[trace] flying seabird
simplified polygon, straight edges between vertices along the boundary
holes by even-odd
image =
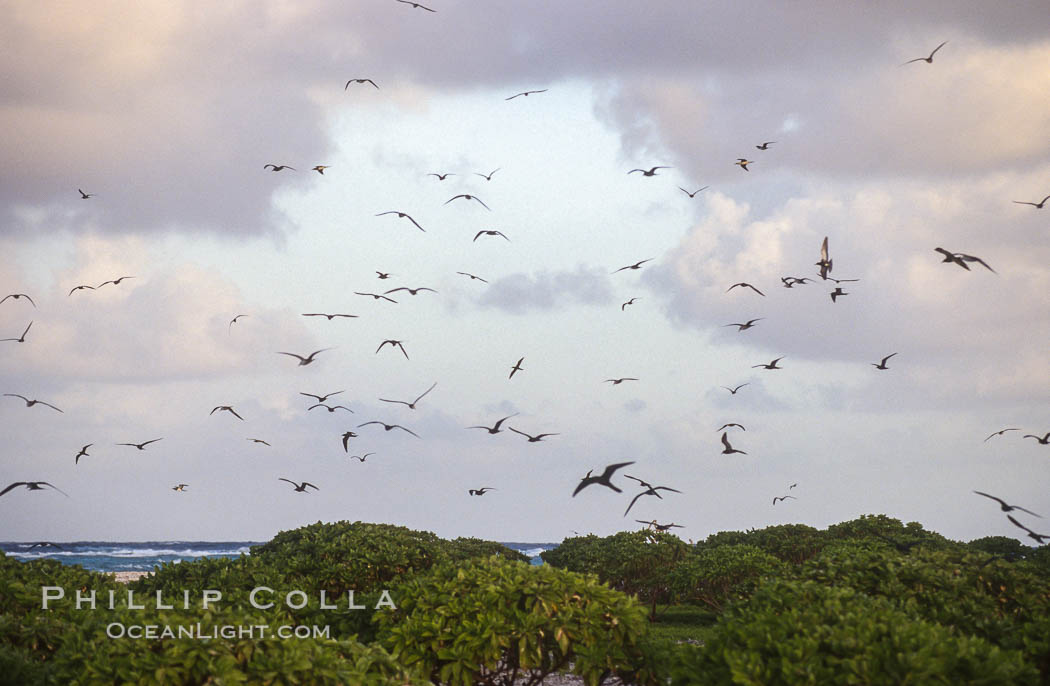
[[[9,298],[17,300],[21,298],[26,298],[34,307],[36,307],[35,303],[31,297],[26,294],[22,293],[15,293],[6,295],[3,299],[0,299],[0,305]]]
[[[500,231],[496,230],[480,230],[475,236],[472,242],[476,242],[479,237],[483,235],[492,236],[500,236],[504,238],[509,242],[509,238],[504,234]]]
[[[0,491],[0,496],[2,496],[11,490],[19,486],[24,486],[29,490],[43,490],[44,485],[61,493],[67,497],[70,497],[65,492],[46,481],[39,481],[37,482],[15,482],[9,485],[2,491]]]
[[[122,280],[129,279],[137,278],[134,276],[123,276],[116,279],[104,281],[96,288],[100,288],[103,286],[111,283],[115,285],[119,285]]]
[[[256,438],[246,438],[246,440],[256,443],[261,444],[272,447],[271,444],[264,440]]]
[[[410,430],[400,425],[396,424],[387,424],[383,422],[379,421],[370,421],[357,426],[359,428],[371,424],[378,424],[382,425],[385,431],[389,431],[395,428],[400,429],[418,438],[420,438],[417,434]]]
[[[305,481],[300,484],[282,477],[278,479],[284,481],[285,481],[293,485],[296,492],[307,492],[306,489],[308,487],[314,488],[315,490],[319,490],[319,488],[311,483]]]
[[[397,301],[385,295],[379,294],[360,292],[354,292],[355,294],[363,296],[369,296],[376,300],[383,299],[396,304]]]
[[[647,171],[643,169],[633,169],[628,172],[628,174],[636,172],[642,172],[644,176],[650,177],[656,175],[656,170],[660,169],[673,168],[666,166],[654,166]]]
[[[625,381],[636,381],[640,379],[632,377],[620,377],[622,378],[607,379],[602,382],[611,382],[615,385],[619,385]]]
[[[79,463],[79,458],[82,456],[91,456],[87,453],[87,449],[94,444],[87,444],[82,447],[75,457],[75,464]]]
[[[444,181],[448,177],[457,174],[453,173],[429,173],[426,175],[436,177],[440,181]]]
[[[659,524],[655,519],[650,521],[634,520],[639,523],[645,524],[650,528],[654,529],[659,532],[666,531],[671,528],[684,528],[684,526],[675,523],[663,524]]]
[[[341,435],[342,443],[344,448],[344,452],[348,452],[348,443],[351,438],[357,438],[357,433],[350,431],[346,431]]]
[[[678,188],[680,190],[691,198],[693,198],[700,192],[708,188],[710,186],[705,186],[700,188],[695,191],[691,192],[681,187]]]
[[[406,218],[417,227],[420,231],[425,232],[425,230],[421,227],[415,219],[406,213],[399,211],[386,211],[375,215],[377,217],[386,215],[391,214],[396,214],[400,218]],[[388,278],[381,275],[380,278]],[[380,274],[380,272],[376,272]]]
[[[89,289],[94,290],[95,288],[94,286],[86,285],[78,285],[70,290],[68,295],[71,296],[73,292],[83,289]]]
[[[483,487],[479,489],[468,489],[468,494],[471,496],[482,496],[488,491],[497,489],[490,487]]]
[[[783,369],[777,366],[777,362],[785,358],[784,356],[776,358],[767,364],[752,365],[752,368],[775,369]]]
[[[515,364],[511,369],[508,379],[512,378],[516,372],[524,370],[521,366],[522,360],[523,362],[524,357],[521,357]]]
[[[135,447],[139,450],[145,450],[145,446],[158,441],[163,440],[163,438],[159,438],[146,441],[142,443],[119,443],[115,445]]]
[[[1047,200],[1050,200],[1050,195],[1048,195],[1039,202],[1038,203],[1022,201],[1011,201],[1018,204],[1025,204],[1030,205],[1038,209],[1042,209]]]
[[[321,396],[314,394],[301,392],[298,394],[317,399],[317,403],[324,403],[330,397],[345,392],[342,390],[334,392]]]
[[[381,280],[387,279],[391,277],[392,275],[391,273],[376,271],[377,277]]]
[[[751,289],[760,295],[764,297],[764,293],[749,283],[745,282],[739,282],[732,285],[727,289],[727,293],[734,288],[739,287],[745,287]]]
[[[328,165],[317,165],[314,167],[310,169],[316,171],[320,174],[324,176],[324,170],[330,168],[332,168]]]
[[[633,264],[622,267],[611,273],[616,273],[627,269],[636,270],[640,269],[642,264],[643,264],[656,258],[648,258],[639,261]]]
[[[534,436],[518,430],[512,427],[508,426],[508,430],[518,434],[524,436],[528,439],[528,442],[540,442],[544,437],[560,435],[561,434],[555,433],[544,433],[538,434]]]
[[[749,383],[745,383],[739,385],[734,388],[731,388],[723,386],[722,388],[729,391],[731,394],[735,395],[739,390],[741,388],[745,386],[750,385]]]
[[[436,290],[428,287],[419,287],[415,288],[403,287],[397,287],[384,292],[386,294],[393,293],[399,291],[407,291],[410,295],[415,296],[418,292],[423,291],[438,293]]]
[[[749,319],[746,323],[731,323],[722,326],[724,327],[735,326],[739,327],[737,331],[743,331],[753,327],[755,322],[762,320],[762,318]]]
[[[481,176],[481,177],[486,179],[487,181],[491,181],[491,177],[501,168],[497,168],[491,172],[487,175],[479,173],[475,173],[475,175]]]
[[[232,330],[232,325],[237,322],[240,318],[250,316],[246,314],[237,314],[234,318],[230,320],[228,327],[228,331]]]
[[[773,498],[773,503],[772,503],[775,507],[775,505],[778,501],[782,501],[790,498],[791,499],[797,499],[795,496],[787,495],[783,496]]]
[[[437,11],[430,8],[417,3],[410,0],[395,0],[401,3],[410,5],[414,8],[422,9],[431,12],[436,12]]]
[[[732,454],[734,453],[747,454],[746,452],[742,451],[732,448],[732,447],[727,437],[727,432],[723,432],[721,439],[722,444],[723,442],[724,448],[721,454]]]
[[[209,415],[213,414],[217,411],[224,411],[228,412],[232,414],[239,419],[243,421],[243,417],[240,416],[231,406],[227,405],[225,406],[216,406],[209,414]]]
[[[384,347],[382,346],[389,344],[393,347],[400,348],[404,356],[408,359],[410,359],[401,341],[392,339],[385,339],[376,350],[376,354]]]
[[[549,89],[542,89],[540,90],[531,90],[519,93],[514,95],[504,99],[506,100],[511,100],[517,97],[522,96],[528,97],[528,95],[546,92]]]
[[[833,291],[829,293],[833,303],[837,301],[837,297],[838,297],[850,294],[847,292],[843,291],[841,287],[836,287]]]
[[[519,413],[515,413],[498,420],[492,427],[482,426],[471,426],[466,428],[477,428],[484,429],[490,434],[496,434],[502,431],[501,425],[505,420],[515,416]]]
[[[991,499],[996,501],[1000,504],[1002,512],[1010,512],[1016,510],[1020,510],[1036,517],[1042,518],[1041,516],[1020,506],[1010,505],[1001,499],[997,497],[983,492],[973,491],[974,493]]]
[[[294,357],[299,360],[298,366],[304,366],[308,365],[314,361],[314,357],[321,352],[331,350],[331,348],[318,350],[305,357],[292,353],[278,351],[276,354],[282,354]]]
[[[1036,439],[1040,444],[1045,445],[1050,444],[1050,431],[1042,437],[1035,435],[1023,435],[1024,438],[1030,437]]]
[[[869,363],[877,369],[884,370],[889,369],[886,365],[887,361],[894,356],[899,354],[895,352],[883,358],[880,363]]]
[[[469,273],[458,271],[457,274],[467,276],[472,280],[478,280],[484,283],[488,283],[489,282],[485,279]]]
[[[350,459],[357,459],[361,462],[364,463],[367,457],[376,454],[373,452],[368,452],[362,455],[354,455],[350,456]]]
[[[15,397],[22,399],[26,403],[26,407],[32,407],[38,404],[43,405],[60,412],[64,412],[62,410],[46,402],[33,399],[29,399],[22,395],[16,394],[5,393],[4,396]]]
[[[481,199],[475,196],[468,194],[461,194],[454,196],[444,203],[446,205],[456,199],[461,198],[468,200],[474,200],[476,201],[488,210],[492,211]]]
[[[625,474],[625,478],[631,479],[639,482],[644,490],[634,496],[624,513],[625,518],[630,510],[639,498],[643,496],[650,495],[663,499],[659,492],[661,490],[665,490],[677,493],[681,493],[681,491],[670,487],[660,486],[654,486],[641,479]]]
[[[77,189],[81,196],[81,199],[88,199],[94,196],[96,194],[90,193],[86,193],[82,190],[78,188],[79,189]]]
[[[820,251],[820,260],[816,264],[820,269],[819,274],[823,280],[828,280],[828,275],[832,270],[833,260],[829,258],[828,237],[825,236],[822,243]]]
[[[282,170],[287,169],[295,170],[296,169],[287,165],[276,165],[271,163],[264,165],[264,169],[269,167],[274,172],[278,172]]]
[[[632,297],[621,305],[621,311],[625,310],[626,306],[634,304],[635,301],[641,299],[637,297]]]
[[[571,496],[574,497],[585,488],[593,484],[601,484],[619,493],[623,491],[611,482],[611,478],[617,470],[635,463],[633,460],[628,462],[618,463],[607,465],[602,474],[598,476],[592,476],[593,469],[588,471],[585,477],[582,478]]]
[[[338,409],[342,409],[354,413],[351,409],[345,406],[341,405],[330,406],[323,403],[316,403],[308,408],[308,412],[317,407],[322,407],[326,409],[329,413],[334,413]]]
[[[935,53],[943,47],[948,41],[944,41],[933,50],[928,57],[922,57],[913,59],[901,64],[900,66],[904,66],[904,65],[919,61],[924,61],[928,63],[932,63],[933,59]]]
[[[25,337],[33,323],[32,320],[23,332],[20,337],[16,338],[10,338],[0,339],[0,341],[13,341],[21,343],[25,343]]]
[[[355,78],[347,81],[344,87],[344,91],[346,91],[351,83],[357,83],[361,84],[368,83],[372,85],[377,89],[379,88],[372,79],[364,78]]]
[[[359,316],[357,315],[338,313],[304,313],[300,316],[309,317],[326,317],[328,321],[332,321],[335,318],[356,318]]]
[[[976,262],[980,264],[993,273],[998,273],[980,258],[975,256],[970,255],[961,253],[955,253],[954,256],[958,258],[964,262]]]
[[[180,483],[173,487],[172,486],[172,490],[176,491],[181,492],[185,490],[185,488],[189,486],[189,484],[181,483]]]
[[[415,409],[416,404],[436,386],[436,381],[425,391],[417,397],[411,403],[398,400],[391,400],[379,398],[380,401],[392,403],[404,404],[410,409]]]
[[[749,171],[748,166],[746,165],[753,163],[753,161],[750,161],[744,158],[738,158],[734,164],[738,165],[745,171]]]
[[[1028,534],[1028,536],[1042,545],[1046,540],[1050,540],[1050,534],[1038,534],[1033,531],[1019,522],[1008,513],[1007,518],[1016,526],[1025,530]]]
[[[732,427],[739,428],[744,431],[747,429],[742,425],[738,423],[727,423],[715,430],[717,431],[722,431],[728,428]]]
[[[767,150],[769,145],[776,143],[776,141],[767,141],[762,143],[755,146],[757,149],[762,150]]]
[[[999,431],[995,432],[991,434],[986,438],[985,438],[983,442],[987,442],[991,438],[995,436],[1000,436],[1009,431],[1020,430],[1019,428],[1006,428]]]

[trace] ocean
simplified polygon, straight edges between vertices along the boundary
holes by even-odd
[[[79,565],[87,569],[102,572],[133,571],[151,572],[154,566],[163,563],[197,559],[203,557],[236,557],[243,553],[248,554],[251,546],[260,545],[266,541],[231,541],[223,542],[201,541],[162,541],[128,542],[77,541],[73,542],[55,542],[57,547],[35,547],[33,542],[0,542],[0,549],[9,556],[19,560],[51,558],[70,565]],[[531,564],[542,564],[539,553],[557,547],[557,543],[533,543],[505,542],[505,546],[521,552],[530,558]]]

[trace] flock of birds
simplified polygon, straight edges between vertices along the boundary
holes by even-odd
[[[859,282],[854,278],[832,278],[833,261],[827,236],[820,245],[815,273],[808,276],[786,276],[781,278],[782,286],[789,289],[819,283],[835,285],[828,293],[833,303],[850,293],[842,289],[842,284]],[[570,496],[575,497],[591,486],[603,486],[618,494],[624,491],[612,481],[619,470],[634,465],[634,460],[609,464],[597,476],[592,468],[580,480]],[[387,432],[396,430],[421,439],[418,433],[403,425],[378,420],[360,422],[339,437],[344,453],[362,463],[375,453],[350,454],[351,441],[360,437],[356,430],[375,425]],[[481,424],[464,427],[496,435],[506,430],[524,437],[530,444],[561,435],[556,432],[529,433],[504,423],[516,417],[516,413],[501,418],[489,425]],[[624,478],[636,482],[640,490],[633,494],[622,515],[626,518],[641,497],[649,496],[663,501],[664,494],[681,493],[678,489],[664,485],[654,485],[641,477],[625,474]],[[1025,531],[1029,537],[1041,544],[1050,539],[1050,534],[1038,534],[1013,517],[1015,510],[1039,518],[1035,513],[986,493],[975,491],[978,495],[997,501],[1011,523]],[[435,289],[424,286],[399,286],[378,292],[356,291],[354,295],[397,304],[392,296],[403,293],[412,298],[421,293],[439,294]],[[974,263],[996,273],[981,257],[936,247],[943,263],[950,263],[968,271]],[[329,399],[345,392],[340,390],[325,394],[299,393],[315,401],[306,410],[322,409],[330,413],[343,412],[353,414],[354,410],[343,404],[328,404]],[[723,455],[749,454],[733,446],[729,438],[729,430],[747,431],[739,422],[728,422],[719,428]],[[30,491],[55,490],[68,497],[67,493],[47,481],[15,481],[0,491],[0,497],[21,486]],[[274,353],[296,359],[299,368],[311,365],[332,348],[327,347],[305,354],[280,350]],[[115,287],[137,276],[121,276],[95,285],[83,284],[72,287],[67,295],[100,289],[111,284]],[[408,410],[416,410],[420,402],[438,386],[436,381],[411,401],[379,398],[384,403],[404,405]],[[421,233],[427,231],[412,215],[401,210],[386,210],[373,215],[377,217],[391,216],[409,223]],[[3,397],[20,399],[28,409],[40,406],[62,413],[56,405],[15,393],[3,393]],[[377,356],[387,347],[410,359],[404,340],[383,339],[375,350]],[[299,493],[321,490],[317,485],[280,476],[275,479],[286,483]],[[445,201],[445,206],[460,200],[492,210],[479,196],[461,192]],[[723,324],[742,333],[758,325],[765,318],[756,316],[745,321]],[[329,321],[339,318],[353,319],[359,316],[351,313],[305,312],[302,317],[322,317]],[[750,282],[737,282],[729,286],[725,293],[740,289],[765,298],[765,293]],[[664,531],[685,526],[673,522],[663,524],[654,519],[636,521],[654,530]],[[643,177],[657,177],[659,171],[673,168],[665,165],[655,165],[648,168],[632,168],[627,174],[639,173]],[[378,91],[380,87],[372,78],[353,78],[346,81],[344,92],[355,86],[370,86]],[[123,442],[114,444],[142,451],[164,439],[160,437],[138,442]],[[657,258],[649,257],[615,269],[611,274],[639,270]],[[484,237],[511,240],[503,231],[485,229],[474,234],[474,242]],[[27,293],[5,294],[0,303],[24,300],[35,309],[37,304]],[[242,422],[245,418],[231,405],[217,405],[208,414],[227,413]],[[34,321],[30,321],[19,336],[4,338],[0,341],[26,344]],[[780,370],[784,355],[767,362],[753,365],[753,369]],[[893,352],[870,364],[878,371],[889,371],[888,362],[899,353]],[[289,164],[266,163],[262,168],[273,173],[297,170]],[[921,62],[932,64],[935,55],[946,45],[945,40],[927,56],[913,59],[903,64]],[[469,497],[479,497],[499,489],[489,486],[466,489]],[[508,101],[546,93],[547,89],[522,91],[504,99]],[[508,380],[525,371],[522,355],[510,368]],[[603,380],[615,386],[640,380],[636,377],[616,377]],[[740,156],[734,163],[747,173],[756,162]],[[74,466],[81,460],[95,444],[87,442],[74,456]],[[456,174],[451,172],[431,172],[426,175],[441,182]],[[228,332],[232,333],[234,325],[251,314],[241,312],[228,321]],[[785,494],[772,497],[772,505],[798,499],[795,495]],[[768,152],[777,141],[767,140],[753,146],[760,152]],[[1024,434],[1044,445],[1050,444],[1050,431],[1044,435]],[[691,200],[709,187],[705,185],[692,191],[678,187]],[[395,1],[431,13],[436,10],[408,0]],[[1050,194],[1038,202],[1012,201],[1041,209],[1050,198]],[[750,383],[742,383],[724,389],[734,396]],[[499,167],[488,173],[474,172],[476,176],[491,182]],[[487,279],[461,270],[458,274],[485,284]],[[1022,429],[1011,427],[993,433],[984,440]],[[318,164],[310,169],[323,176],[331,166]],[[97,195],[77,188],[81,200],[91,200]],[[170,488],[180,493],[191,487],[187,483],[178,483]],[[266,446],[272,445],[266,440],[248,436],[247,441]],[[621,312],[641,298],[632,297],[621,304]],[[391,273],[376,270],[377,280],[392,278]]]

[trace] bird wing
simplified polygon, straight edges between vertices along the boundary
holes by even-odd
[[[0,492],[0,496],[4,495],[9,491],[19,486],[23,486],[27,485],[27,482],[14,482],[1,491]]]
[[[285,352],[281,352],[279,351],[275,354],[283,354],[289,356],[295,357],[301,361],[305,361],[306,358],[304,358],[296,354]]]
[[[436,387],[436,382],[430,386],[428,389],[414,400],[412,404],[414,404],[424,397],[426,395]]]
[[[733,450],[727,438],[727,432],[723,432],[721,440],[726,450]]]
[[[51,488],[61,493],[67,497],[69,497],[69,495],[49,482],[45,482],[37,482],[38,484],[42,484]]]
[[[630,462],[617,463],[606,466],[606,467],[602,474],[601,478],[606,479],[610,478],[617,470],[623,467],[628,466],[635,463],[634,461],[628,461]]]
[[[400,425],[391,425],[392,428],[398,428],[410,434],[419,438],[418,434]]]
[[[626,517],[628,513],[638,499],[644,495],[648,494],[648,491],[643,491],[634,496],[634,497],[629,504],[627,508],[624,513],[624,517]]]

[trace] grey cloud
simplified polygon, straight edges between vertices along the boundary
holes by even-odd
[[[578,265],[575,271],[548,272],[544,271],[530,275],[521,273],[503,277],[493,282],[479,299],[480,305],[496,308],[512,314],[523,314],[538,310],[552,310],[573,305],[605,305],[614,301],[608,274],[599,268]]]

